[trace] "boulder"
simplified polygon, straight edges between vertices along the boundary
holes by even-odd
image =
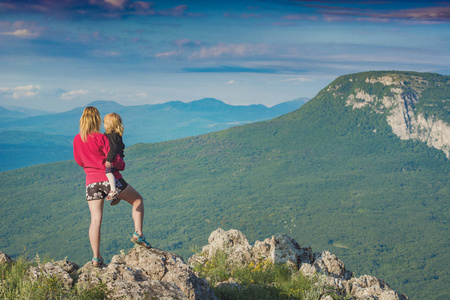
[[[405,295],[397,293],[387,284],[382,280],[369,275],[363,275],[358,278],[352,278],[350,281],[351,285],[350,295],[356,299],[361,300],[370,300],[374,299],[381,300],[406,300],[408,299]]]
[[[111,298],[140,299],[147,299],[151,298],[162,299],[217,299],[206,280],[197,277],[191,269],[186,265],[181,257],[175,254],[157,249],[148,249],[138,246],[129,251],[127,255],[115,255],[112,259],[110,264],[101,268],[95,267],[89,261],[84,267],[79,270],[79,279],[77,284],[81,287],[88,287],[94,284],[104,283],[111,292]]]
[[[249,244],[247,239],[243,233],[237,230],[231,230],[225,231],[220,228],[212,232],[208,240],[208,244],[202,248],[202,256],[206,257],[207,260],[211,260],[219,250],[225,252],[227,256],[230,263],[235,264],[244,264],[247,262],[252,260],[252,248]]]
[[[35,280],[42,277],[52,277],[57,279],[61,281],[66,289],[70,289],[73,285],[73,279],[67,271],[63,267],[67,261],[62,261],[58,262],[50,262],[34,267],[29,268],[27,272],[28,278]],[[72,265],[72,269],[77,269],[77,266],[73,263],[69,263]]]
[[[302,250],[299,244],[295,240],[290,237],[286,235],[275,235],[270,238],[266,239],[262,242],[256,240],[253,250],[253,255],[255,258],[255,260],[263,259],[267,259],[271,262],[275,264],[287,264],[297,269],[300,267],[301,261]]]
[[[327,275],[334,277],[342,278],[347,280],[351,278],[352,274],[351,272],[346,270],[343,262],[338,258],[332,254],[328,251],[321,252],[323,253],[316,254],[316,258],[313,265],[318,272],[323,272]]]
[[[1,251],[0,252],[0,264],[11,263],[12,261],[12,259],[6,254]]]

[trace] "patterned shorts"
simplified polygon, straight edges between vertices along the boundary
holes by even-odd
[[[104,199],[108,194],[110,190],[110,186],[108,181],[104,181],[102,182],[98,182],[90,184],[86,186],[86,201]],[[126,181],[122,178],[118,179],[116,179],[116,189],[119,193],[123,191],[127,186],[128,185]]]

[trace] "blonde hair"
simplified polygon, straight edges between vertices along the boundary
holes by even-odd
[[[101,125],[101,119],[100,114],[97,108],[90,106],[85,108],[79,122],[79,130],[81,138],[83,142],[86,142],[87,138],[87,136],[93,133],[98,132],[100,131]]]
[[[106,133],[116,133],[120,135],[121,136],[123,136],[124,128],[123,126],[121,117],[116,113],[110,113],[105,116],[103,122]]]

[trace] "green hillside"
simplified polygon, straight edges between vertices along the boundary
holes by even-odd
[[[382,98],[393,92],[381,83],[368,83],[363,80],[371,76],[393,75],[402,77],[405,92],[420,89],[420,98],[416,105],[422,112],[449,122],[448,98],[450,77],[434,74],[395,72],[371,72],[342,76],[325,88],[313,99],[296,111],[269,121],[251,124],[201,136],[154,144],[137,144],[126,151],[127,170],[123,173],[128,182],[140,191],[146,200],[145,233],[154,246],[179,253],[186,258],[206,243],[208,235],[218,227],[239,229],[252,241],[279,233],[291,235],[303,246],[309,245],[317,252],[328,250],[343,260],[348,268],[359,274],[370,274],[383,279],[396,290],[414,299],[441,299],[450,294],[450,275],[445,267],[450,259],[449,243],[450,163],[443,152],[418,141],[398,139],[386,120],[386,113],[377,113],[369,105],[355,110],[344,101],[358,88]],[[89,211],[84,199],[84,172],[73,162],[62,162],[0,173],[0,250],[15,257],[24,251],[30,255],[47,253],[54,259],[65,258],[81,263],[90,259],[91,253],[88,239]],[[120,250],[131,247],[128,237],[133,229],[129,204],[120,203],[117,207],[106,206],[102,236],[102,253],[108,259]],[[416,77],[429,83],[418,88]],[[437,110],[433,103],[444,104]]]

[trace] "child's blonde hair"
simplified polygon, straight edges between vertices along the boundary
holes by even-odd
[[[124,128],[123,126],[121,117],[116,113],[110,113],[105,116],[103,122],[106,133],[116,133],[120,135],[121,136],[123,136]]]
[[[81,138],[83,142],[86,142],[88,134],[89,135],[95,132],[99,132],[101,127],[101,119],[100,114],[97,108],[90,106],[85,108],[79,122],[79,131]]]

